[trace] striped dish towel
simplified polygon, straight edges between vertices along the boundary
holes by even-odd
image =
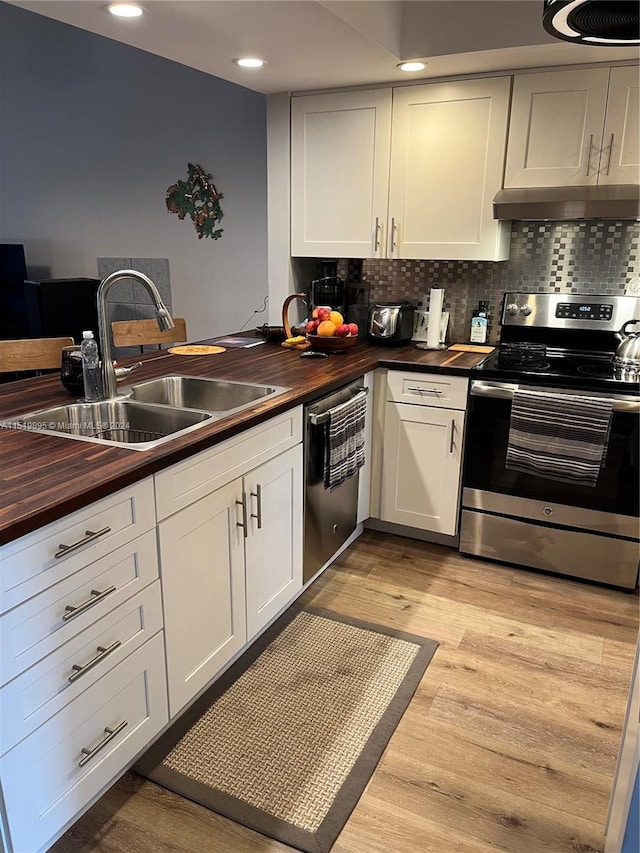
[[[510,427],[505,467],[550,479],[582,485],[595,486],[606,457],[612,412],[612,402],[596,398],[567,394],[556,394],[532,388],[515,392],[512,405]]]
[[[324,469],[324,489],[334,490],[351,477],[365,464],[365,432],[366,392],[359,392],[349,400],[330,409],[326,426]]]

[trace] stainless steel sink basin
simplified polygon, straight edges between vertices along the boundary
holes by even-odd
[[[279,386],[229,381],[180,375],[171,375],[140,383],[123,390],[124,394],[132,400],[184,408],[204,410],[210,412],[227,414],[250,407],[253,404],[290,389]]]
[[[55,435],[106,445],[125,446],[130,449],[145,450],[156,447],[171,439],[192,431],[214,420],[214,416],[209,412],[166,406],[151,405],[126,399],[114,399],[93,403],[77,403],[35,411],[0,424],[4,428],[14,428]]]

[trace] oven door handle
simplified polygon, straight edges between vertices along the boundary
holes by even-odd
[[[607,402],[611,402],[613,411],[635,414],[640,414],[640,398],[628,396],[605,396],[591,392],[574,391],[565,389],[549,388],[549,393],[571,396],[579,396],[592,397]],[[470,392],[471,396],[478,396],[512,400],[515,393],[519,388],[519,384],[473,380],[471,384]]]

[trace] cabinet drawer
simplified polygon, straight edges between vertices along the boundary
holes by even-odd
[[[152,477],[133,485],[0,548],[0,612],[4,612],[61,580],[155,526],[153,483]]]
[[[446,375],[396,371],[389,370],[387,380],[387,400],[395,402],[465,410],[467,397],[468,381],[467,377],[457,377]]]
[[[149,531],[140,537],[34,597],[0,617],[0,684],[4,684],[63,644],[150,583],[159,577],[155,531]]]
[[[0,705],[2,712],[0,719],[0,756],[63,708],[163,628],[160,584],[159,579],[135,595],[83,631],[77,634],[63,646],[5,685],[0,692]]]
[[[285,413],[246,431],[208,450],[202,452],[155,475],[157,517],[161,520],[241,476],[265,461],[302,441],[302,407],[297,407]]]
[[[168,721],[162,632],[160,632],[62,710],[0,759],[0,771],[9,833],[14,851],[44,851],[70,821],[79,816],[92,799],[113,783],[128,765],[146,746]]]

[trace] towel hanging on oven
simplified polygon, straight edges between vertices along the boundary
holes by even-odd
[[[515,391],[513,399],[505,467],[546,478],[580,485],[595,486],[606,457],[612,413],[612,402],[596,397],[550,392],[540,389],[529,388]]]
[[[330,409],[327,413],[324,468],[324,488],[334,490],[357,472],[364,465],[365,459],[364,445],[365,439],[366,391],[360,391],[349,400]]]

